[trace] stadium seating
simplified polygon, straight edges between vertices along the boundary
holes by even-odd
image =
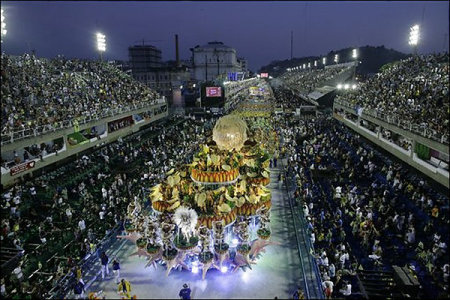
[[[88,117],[93,118],[102,118],[114,109],[127,107],[145,102],[153,104],[160,95],[134,80],[116,67],[105,62],[58,58],[52,59],[38,58],[33,55],[12,56],[2,53],[1,60],[2,65],[1,72],[2,135],[9,135],[16,131],[31,130],[42,133],[42,128],[49,130],[57,128],[73,126],[72,122]]]

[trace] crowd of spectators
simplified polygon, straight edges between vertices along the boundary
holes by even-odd
[[[273,89],[274,98],[273,100],[275,104],[275,107],[280,107],[284,109],[289,109],[294,110],[299,107],[303,105],[311,105],[311,103],[304,99],[293,91],[282,85],[279,86]]]
[[[354,92],[336,97],[341,100],[347,101],[353,106],[362,107],[366,110],[373,110],[378,115],[384,114],[406,122],[417,124],[422,129],[428,129],[432,131],[433,135],[446,133],[449,123],[449,53],[438,54],[413,56],[393,64],[376,75],[370,78]]]
[[[8,135],[15,131],[34,129],[45,126],[46,130],[50,130],[61,127],[61,124],[87,117],[99,118],[113,110],[144,102],[153,103],[159,98],[158,94],[142,84],[135,81],[127,74],[107,62],[75,59],[67,59],[59,57],[54,59],[37,58],[33,55],[12,56],[1,53],[1,97],[2,119],[2,135]]]
[[[167,124],[158,125],[98,149],[91,153],[82,155],[76,160],[53,171],[26,182],[20,183],[3,192],[1,202],[2,224],[2,247],[10,247],[25,251],[20,264],[11,275],[2,278],[7,296],[23,297],[27,296],[42,297],[65,275],[69,273],[77,274],[80,261],[89,254],[97,254],[97,247],[102,238],[116,226],[121,226],[126,208],[130,200],[136,197],[143,197],[147,190],[161,180],[166,172],[189,159],[191,153],[207,134],[208,124],[213,121],[198,121],[189,118],[185,120],[169,120]],[[30,277],[37,270],[36,274]],[[57,257],[49,260],[53,256]]]
[[[449,240],[449,196],[432,188],[421,178],[400,164],[392,161],[373,148],[339,122],[330,118],[321,117],[307,122],[296,119],[284,119],[277,125],[286,141],[286,154],[288,158],[288,177],[293,179],[298,188],[294,194],[299,208],[307,219],[307,225],[314,251],[321,273],[325,295],[332,297],[340,297],[360,292],[354,275],[359,269],[370,270],[392,271],[392,265],[405,266],[411,269],[418,278],[421,285],[419,296],[430,298],[441,297],[447,295],[449,284],[449,256],[447,247]]]
[[[346,66],[342,66],[338,67],[323,69],[314,69],[308,70],[290,71],[286,72],[280,77],[284,82],[288,86],[300,93],[307,95],[313,91],[326,81],[331,79],[340,73],[350,68]]]

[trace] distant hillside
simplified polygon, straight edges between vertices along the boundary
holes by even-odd
[[[408,55],[392,49],[387,49],[383,46],[376,47],[372,46],[358,47],[358,60],[361,61],[357,69],[357,73],[364,75],[367,75],[373,73],[377,73],[383,65],[406,58]],[[260,68],[259,72],[267,72],[272,76],[276,77],[282,74],[287,68],[294,67],[311,62],[311,66],[315,60],[318,60],[319,67],[321,65],[323,56],[314,56],[310,57],[294,58],[292,60],[274,61],[268,65]],[[333,63],[335,54],[339,54],[339,62],[343,62],[352,61],[351,54],[353,48],[347,48],[336,51],[330,51],[327,55],[327,64]]]

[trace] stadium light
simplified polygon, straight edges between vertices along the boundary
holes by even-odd
[[[326,63],[326,57],[323,57],[322,62],[324,66]]]
[[[311,63],[309,61],[308,63],[308,68],[312,67],[311,66]]]
[[[337,63],[338,63],[339,59],[339,55],[337,53],[334,57],[334,62]]]
[[[1,9],[1,37],[3,37],[7,33],[5,20],[4,11],[5,10]]]
[[[317,67],[317,60],[314,61],[314,66]]]
[[[352,58],[356,59],[358,56],[357,49],[356,48],[352,50]]]
[[[342,89],[342,84],[338,84],[337,87],[338,90]]]
[[[357,85],[355,84],[354,85],[353,83],[352,88],[354,91],[357,87]]]
[[[414,53],[418,52],[417,51],[417,47],[420,36],[420,28],[418,24],[416,24],[410,28],[409,43],[409,45],[414,47]]]
[[[303,64],[303,69],[305,69],[306,68],[306,64]]]
[[[100,53],[101,59],[102,61],[102,53],[106,51],[106,37],[105,35],[101,33],[97,33],[96,35],[97,39],[97,49]]]
[[[349,89],[350,85],[349,87],[349,84],[345,84],[344,87],[345,90]]]

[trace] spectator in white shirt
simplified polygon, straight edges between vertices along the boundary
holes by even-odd
[[[344,282],[344,287],[338,291],[341,293],[341,294],[347,297],[351,295],[352,292],[351,291],[352,286],[349,282],[345,281]]]
[[[80,230],[80,231],[84,231],[86,227],[84,219],[82,219],[78,222],[78,226]]]

